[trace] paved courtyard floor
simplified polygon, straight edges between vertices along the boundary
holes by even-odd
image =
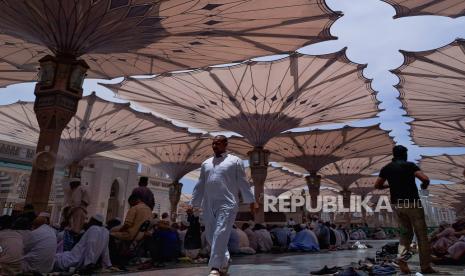
[[[286,254],[260,254],[248,256],[235,257],[229,271],[231,276],[292,276],[309,275],[309,271],[318,270],[325,265],[332,266],[345,266],[362,259],[366,257],[374,257],[377,250],[388,241],[366,241],[374,247],[370,249],[346,250],[333,252],[310,254],[284,253]],[[208,270],[205,264],[202,266],[177,268],[169,269],[145,271],[140,271],[125,275],[158,276],[208,276]],[[465,263],[464,266],[434,266],[444,275],[457,275],[464,276]],[[412,271],[419,270],[418,263],[418,258],[416,254],[410,262]]]

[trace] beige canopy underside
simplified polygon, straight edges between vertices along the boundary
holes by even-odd
[[[303,46],[334,38],[330,35],[329,27],[339,15],[331,10],[320,0],[289,0],[285,1],[267,0],[218,0],[214,1],[172,0],[168,1],[148,0],[56,0],[39,1],[18,0],[5,0],[0,3],[0,57],[3,62],[13,65],[16,69],[2,76],[3,84],[14,83],[19,79],[26,81],[32,81],[36,74],[28,75],[21,70],[34,71],[39,59],[48,54],[80,56],[89,64],[88,78],[103,78],[160,73],[241,61],[254,57],[293,51]]]

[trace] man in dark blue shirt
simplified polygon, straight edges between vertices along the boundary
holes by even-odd
[[[400,239],[400,257],[398,260],[400,268],[403,273],[410,273],[406,260],[411,256],[410,247],[414,233],[418,240],[421,270],[422,273],[433,273],[437,272],[431,266],[431,256],[430,245],[427,235],[427,229],[424,212],[422,208],[418,190],[415,181],[415,177],[422,181],[421,188],[426,190],[429,185],[429,178],[422,172],[418,166],[411,162],[407,162],[407,148],[400,145],[393,147],[393,161],[381,169],[379,176],[375,184],[375,189],[381,189],[390,188],[391,203],[394,207],[398,218],[398,222],[401,228]],[[387,179],[388,185],[384,185]]]

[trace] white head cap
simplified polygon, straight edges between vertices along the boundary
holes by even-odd
[[[96,214],[92,216],[93,219],[99,222],[104,223],[104,219],[103,215],[99,214]]]

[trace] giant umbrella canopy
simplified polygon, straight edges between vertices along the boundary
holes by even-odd
[[[87,72],[88,77],[105,78],[133,75],[154,74],[231,62],[266,55],[291,51],[308,44],[333,38],[329,35],[329,26],[338,17],[320,0],[265,1],[261,0],[221,0],[217,1],[177,0],[164,1],[152,0],[54,0],[44,1],[7,0],[0,2],[0,58],[18,70],[25,66],[36,65],[41,67],[39,81],[35,88],[36,100],[34,108],[37,115],[41,132],[37,146],[37,152],[51,160],[58,150],[61,132],[76,112],[79,100],[82,96],[82,84]],[[30,192],[50,186],[53,169],[41,170],[34,164],[31,176],[31,186],[38,186]],[[46,201],[49,194],[41,193],[27,197],[39,204]]]
[[[270,151],[270,160],[281,164],[292,171],[302,174],[309,174],[305,178],[313,202],[316,202],[320,190],[321,180],[321,176],[317,174],[320,169],[329,164],[344,159],[359,157],[366,157],[382,155],[390,153],[394,145],[394,141],[389,135],[387,131],[381,129],[378,125],[366,127],[351,127],[347,126],[339,129],[331,130],[315,130],[300,132],[289,132],[280,134],[269,140],[265,147]],[[248,145],[243,143],[237,143],[233,141],[230,147],[235,151],[245,155],[249,149]]]
[[[436,50],[418,53],[404,52],[405,59],[404,66],[392,71],[399,76],[401,80],[397,87],[401,93],[400,98],[409,116],[415,119],[411,124],[411,132],[414,142],[422,146],[444,147],[463,146],[465,139],[465,89],[465,46],[464,41],[459,40],[449,45]]]
[[[374,192],[375,188],[374,187],[376,181],[378,177],[376,176],[366,176],[368,177],[364,177],[357,180],[353,183],[348,188],[352,194],[360,195],[363,200],[368,197],[371,197],[370,193]],[[366,223],[367,221],[367,216],[366,209],[362,207],[361,211],[363,222]]]
[[[303,132],[292,132],[281,134],[270,140],[267,144],[267,148],[271,153],[271,160],[280,162],[284,166],[299,173],[309,174],[306,178],[309,191],[315,201],[318,195],[321,181],[321,177],[317,173],[325,166],[343,159],[348,159],[358,157],[366,157],[382,155],[390,153],[394,145],[394,141],[389,135],[387,131],[381,129],[378,125],[367,127],[344,127],[340,129],[332,130],[315,130]]]
[[[78,176],[81,168],[80,162],[87,157],[102,152],[119,148],[125,148],[142,147],[153,144],[182,143],[192,141],[194,137],[185,129],[178,127],[163,119],[156,117],[149,113],[138,112],[132,109],[129,104],[109,102],[98,97],[94,93],[81,99],[76,113],[66,126],[61,136],[60,147],[57,155],[58,163],[69,168],[69,177]],[[32,102],[19,102],[9,105],[0,106],[0,137],[5,140],[33,146],[37,144],[40,132],[39,125],[35,116]],[[34,197],[44,193],[48,195],[50,186],[39,187],[30,185],[28,190],[27,197]],[[55,165],[49,160],[43,160],[40,166],[51,166]],[[47,202],[33,201],[37,204],[47,204]],[[34,198],[27,198],[31,203]]]
[[[367,157],[344,159],[330,164],[324,167],[320,170],[322,177],[340,186],[344,202],[343,205],[347,207],[350,205],[350,196],[352,192],[349,187],[356,181],[364,177],[368,177],[381,170],[381,168],[391,161],[391,156],[387,155],[381,155],[383,156]]]
[[[462,0],[383,0],[392,5],[395,9],[397,13],[396,17],[410,16],[425,15],[435,15],[453,17],[457,17],[465,15],[465,2]]]
[[[465,211],[465,185],[461,184],[435,184],[430,186],[428,189],[429,193],[428,201],[432,203],[433,205],[444,208],[450,208],[455,209],[457,214],[463,214]]]
[[[221,131],[231,131],[242,135],[254,148],[249,154],[250,162],[255,188],[255,196],[259,198],[263,191],[269,152],[263,148],[269,140],[280,133],[293,128],[328,123],[343,122],[372,117],[378,113],[378,103],[373,92],[369,86],[369,81],[363,77],[361,70],[365,67],[348,61],[344,50],[337,53],[321,56],[311,56],[296,54],[274,61],[265,61],[261,62],[251,61],[232,66],[211,68],[188,72],[161,75],[151,79],[140,79],[130,78],[117,85],[105,85],[115,91],[119,97],[132,101],[159,114],[193,127],[212,132]],[[255,218],[259,221],[263,221],[263,212],[259,212]]]
[[[211,139],[198,137],[187,143],[151,147],[147,147],[142,149],[130,149],[113,151],[103,154],[106,156],[137,162],[156,168],[167,174],[172,182],[169,189],[169,194],[171,206],[171,218],[174,222],[176,218],[177,208],[180,198],[183,184],[179,182],[182,177],[191,172],[199,168],[204,161],[212,156]]]
[[[422,159],[420,161],[420,167],[430,178],[438,180],[443,180],[454,183],[464,185],[465,188],[465,155],[449,155],[445,155],[435,156],[422,156]]]

